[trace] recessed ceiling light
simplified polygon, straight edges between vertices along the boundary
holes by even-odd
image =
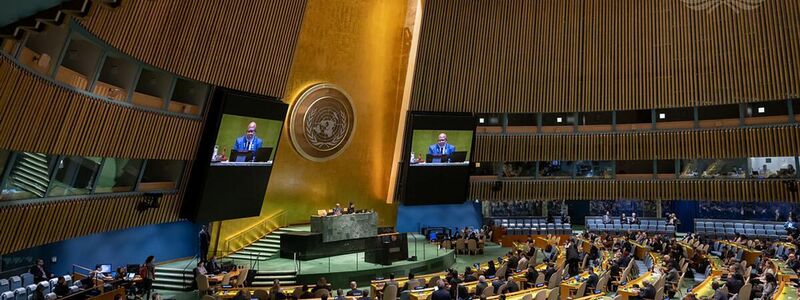
[[[485,119],[483,118],[479,118],[479,123],[481,124],[485,123]]]
[[[562,122],[562,118],[561,117],[557,117],[556,120],[557,123],[561,123]]]
[[[659,113],[659,119],[664,119],[666,118],[666,114],[664,113]]]
[[[757,109],[758,113],[765,113],[765,107],[758,107]]]

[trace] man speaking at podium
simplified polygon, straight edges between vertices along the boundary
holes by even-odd
[[[255,135],[257,126],[255,122],[250,122],[247,129],[247,132],[243,135],[236,139],[233,150],[241,152],[251,151],[255,151],[261,148],[263,141]]]
[[[438,143],[434,144],[429,147],[428,153],[429,155],[444,156],[448,156],[455,152],[456,152],[456,147],[453,145],[447,143],[447,135],[443,132],[438,135]]]

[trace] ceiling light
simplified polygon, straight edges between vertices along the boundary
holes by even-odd
[[[557,117],[556,120],[557,123],[561,123],[562,122],[562,118],[561,117]]]
[[[666,114],[664,113],[659,113],[659,119],[666,119]]]
[[[765,107],[758,107],[757,109],[758,113],[765,113]]]
[[[484,124],[485,123],[485,119],[483,118],[479,118],[479,122],[480,124]]]

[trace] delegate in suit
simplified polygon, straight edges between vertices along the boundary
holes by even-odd
[[[433,155],[450,155],[456,151],[456,147],[453,145],[447,143],[447,135],[444,133],[440,133],[438,137],[438,143],[431,145],[428,150],[428,154]]]
[[[247,132],[243,135],[236,139],[233,150],[242,152],[247,151],[255,151],[261,147],[263,142],[261,139],[256,136],[256,128],[257,126],[255,122],[250,122],[247,129]]]

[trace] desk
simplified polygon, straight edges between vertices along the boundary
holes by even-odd
[[[776,279],[782,282],[789,281],[793,279],[797,279],[798,277],[797,273],[788,266],[786,265],[785,261],[777,259],[771,259],[771,261],[775,267],[775,271]]]
[[[572,277],[568,279],[561,282],[560,286],[560,299],[564,300],[568,299],[569,293],[574,290],[577,290],[584,281],[588,278],[589,274],[588,272],[584,272],[578,275],[579,279]],[[608,251],[604,251],[600,253],[603,257],[602,263],[594,268],[594,271],[598,278],[603,274],[608,267],[609,262],[613,255]],[[587,287],[586,293],[591,293],[594,292]]]
[[[629,282],[625,286],[618,288],[618,295],[620,295],[622,300],[628,300],[630,296],[634,296],[638,295],[638,289],[634,289],[632,285],[637,285],[641,288],[646,280],[647,281],[653,283],[659,279],[661,275],[651,272],[647,272],[641,276]]]
[[[525,296],[530,295],[531,295],[533,299],[536,299],[535,295],[537,292],[547,289],[544,287],[537,287],[539,288],[534,288],[523,290],[521,290],[517,292],[511,293],[507,293],[506,296],[506,300],[522,300]],[[500,295],[493,295],[495,296],[488,297],[487,300],[496,300],[500,299]]]
[[[753,265],[757,258],[761,256],[762,252],[757,250],[751,249],[748,247],[741,245],[728,241],[720,241],[720,243],[727,246],[730,247],[743,250],[742,259],[748,262],[748,265]]]
[[[690,257],[688,258],[694,257],[695,250],[693,246],[685,242],[678,242],[678,243],[685,251],[687,256],[685,257]]]
[[[377,213],[371,212],[369,213],[363,213],[345,214],[337,216],[311,216],[311,233],[322,233],[322,242],[329,242],[356,239],[372,237],[377,235]]]
[[[720,258],[719,257],[706,254],[705,256],[709,263],[712,269],[711,270],[711,275],[717,275],[717,276],[728,273],[727,272],[727,270],[724,266]]]
[[[221,274],[213,275],[207,275],[209,283],[212,284],[221,283],[223,279],[226,274],[220,273]],[[238,277],[240,273],[240,269],[236,269],[232,271],[227,273],[228,274],[230,274],[230,279],[234,279]]]
[[[647,247],[632,240],[629,240],[630,244],[632,244],[634,248],[633,251],[634,257],[635,257],[640,260],[644,260],[645,256],[649,249]]]
[[[720,281],[721,277],[717,275],[708,276],[705,280],[692,289],[692,293],[699,299],[711,299],[712,296],[714,296],[714,289],[710,287],[713,282],[718,282],[725,283]]]
[[[432,287],[430,288],[426,288],[417,290],[409,291],[409,299],[412,300],[424,300],[429,298],[435,290],[436,289]]]
[[[378,292],[382,292],[384,286],[390,279],[383,279],[381,280],[373,280],[370,285],[370,293],[369,295],[370,299],[377,299]],[[434,277],[445,278],[448,272],[439,272],[428,274],[414,276],[418,280],[422,280],[426,283],[430,281],[430,279]],[[398,293],[408,280],[407,276],[402,278],[395,278],[395,282],[397,282],[398,286]]]
[[[798,300],[798,288],[791,285],[791,283],[783,281],[785,282],[781,282],[772,299],[775,300]]]

